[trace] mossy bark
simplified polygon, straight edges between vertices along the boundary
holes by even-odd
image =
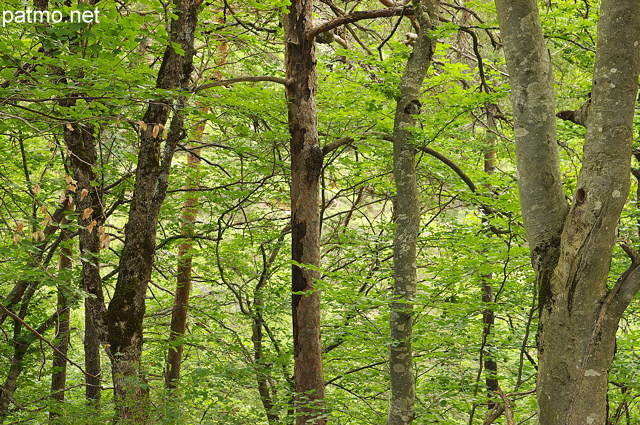
[[[544,45],[536,1],[531,0],[497,0],[497,8],[511,82],[516,138],[520,196],[525,228],[540,290],[540,320],[538,338],[539,363],[537,389],[540,423],[550,425],[604,424],[607,420],[607,401],[608,374],[612,363],[618,322],[629,301],[640,287],[638,260],[632,253],[632,264],[611,290],[607,284],[617,224],[629,191],[632,128],[640,61],[640,20],[640,3],[635,0],[602,1],[598,28],[598,42],[592,88],[592,98],[587,119],[583,162],[572,205],[567,205],[561,183],[556,148],[553,78],[549,54]]]
[[[387,421],[388,425],[400,425],[413,423],[415,415],[415,382],[412,351],[412,323],[413,303],[417,284],[416,261],[417,243],[420,221],[420,206],[417,184],[415,160],[416,149],[413,143],[410,128],[416,125],[416,117],[420,112],[420,91],[435,49],[435,40],[430,33],[436,21],[438,3],[432,0],[414,0],[413,5],[416,18],[420,26],[420,31],[402,77],[399,88],[400,94],[396,108],[393,139],[394,167],[394,176],[396,188],[396,200],[395,204],[397,220],[394,241],[394,278],[393,299],[390,315],[390,335],[392,340],[389,350],[389,367],[391,387],[390,403]]]
[[[143,320],[145,312],[145,297],[154,261],[157,219],[160,207],[165,198],[168,181],[168,175],[175,147],[184,134],[181,112],[182,102],[178,100],[162,152],[161,147],[164,137],[164,128],[174,103],[174,99],[164,99],[150,104],[140,124],[140,144],[134,190],[125,231],[125,240],[120,262],[116,287],[106,315],[108,351],[111,359],[116,405],[116,422],[147,423],[149,410],[148,389],[145,377],[140,372],[140,362],[143,339]],[[185,54],[178,54],[171,44],[166,48],[155,87],[167,90],[186,89],[192,72],[194,49],[194,38],[200,2],[196,0],[180,0],[175,2],[176,19],[170,22],[170,42],[179,44]]]

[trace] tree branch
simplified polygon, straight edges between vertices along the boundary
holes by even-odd
[[[335,140],[332,142],[326,145],[322,148],[323,154],[324,155],[325,155],[343,146],[348,145],[354,142],[355,140],[354,138],[350,137],[344,137]]]
[[[44,324],[40,326],[38,330],[35,329],[28,324],[22,319],[18,316],[5,307],[4,304],[0,304],[0,309],[5,311],[4,313],[20,323],[26,328],[35,336],[39,339],[44,342],[52,348],[56,353],[58,355],[65,359],[68,362],[76,367],[85,375],[103,381],[103,380],[86,372],[81,366],[70,359],[53,344],[40,334],[46,329],[42,329],[50,327],[45,325],[49,323],[51,318],[55,318],[59,315],[57,313],[50,317]]]
[[[436,158],[442,162],[454,171],[467,185],[471,191],[475,193],[477,188],[473,182],[470,178],[457,164],[447,157],[439,152],[427,147],[420,146],[416,146],[417,149],[430,155]]]
[[[262,76],[252,77],[248,76],[246,77],[240,77],[208,83],[201,85],[197,87],[192,91],[195,93],[207,89],[220,86],[225,86],[241,82],[273,82],[284,85],[287,85],[287,80],[284,78],[272,76]]]
[[[343,25],[356,22],[361,20],[395,16],[402,14],[406,16],[412,16],[414,12],[412,7],[406,6],[393,7],[393,8],[362,11],[357,11],[337,18],[318,26],[311,28],[306,37],[311,40],[319,34]]]

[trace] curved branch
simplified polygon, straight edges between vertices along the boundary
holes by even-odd
[[[249,76],[245,77],[240,77],[208,83],[199,86],[192,90],[195,93],[207,89],[220,86],[225,86],[241,82],[272,82],[284,85],[287,85],[287,80],[284,78],[272,76],[262,76],[252,77]]]
[[[467,174],[454,162],[443,154],[428,147],[416,146],[417,149],[432,156],[436,158],[442,162],[450,168],[465,182],[472,192],[476,193],[476,186]]]
[[[323,155],[325,155],[343,146],[348,145],[354,142],[355,140],[354,138],[350,137],[343,137],[338,139],[337,139],[330,143],[324,146],[323,145],[322,152],[323,150]]]
[[[337,18],[318,26],[311,28],[306,37],[310,40],[314,38],[319,34],[343,25],[356,22],[361,20],[395,16],[402,14],[406,16],[412,16],[414,12],[412,7],[406,6],[393,7],[393,8],[362,11],[357,11]]]
[[[481,85],[485,92],[489,93],[493,91],[488,85],[485,77],[483,61],[479,51],[479,43],[478,38],[474,31],[469,28],[460,25],[458,28],[459,30],[468,34],[471,36],[473,43],[473,50],[476,57],[479,75],[481,81]]]

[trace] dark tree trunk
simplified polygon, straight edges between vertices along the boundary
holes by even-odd
[[[111,360],[116,404],[116,421],[134,421],[144,424],[148,418],[149,403],[146,379],[139,372],[143,339],[143,320],[145,312],[145,298],[154,260],[157,219],[160,207],[166,195],[169,171],[175,147],[184,134],[181,112],[182,100],[178,102],[163,151],[161,152],[164,128],[172,108],[172,99],[163,99],[150,104],[140,124],[140,145],[133,196],[125,231],[125,239],[116,287],[106,315],[108,334],[107,338]],[[192,69],[194,35],[200,2],[196,0],[180,0],[175,3],[177,18],[171,22],[170,39],[184,50],[184,55],[178,54],[170,44],[166,49],[155,86],[161,89],[186,89]]]
[[[70,315],[71,309],[68,296],[69,290],[61,285],[58,289],[57,309],[59,313],[54,341],[57,351],[54,350],[52,357],[52,365],[51,390],[53,399],[59,401],[63,401],[65,396],[64,390],[66,383],[67,361],[59,352],[66,356],[68,351]],[[72,268],[71,249],[67,247],[62,247],[60,256],[59,269],[63,273]],[[53,409],[50,413],[50,419],[53,420],[59,415]],[[64,240],[68,241],[66,236]]]
[[[86,258],[82,263],[82,289],[91,295],[85,298],[85,329],[84,344],[86,376],[86,397],[88,401],[97,402],[100,398],[101,392],[100,383],[101,369],[100,346],[105,342],[104,301],[99,265],[100,238],[99,223],[103,222],[102,211],[103,200],[95,169],[97,162],[95,128],[77,124],[69,124],[64,131],[64,139],[70,155],[73,180],[69,180],[69,186],[75,193],[74,199],[80,228],[79,237],[79,248],[81,257]]]
[[[0,423],[3,423],[5,418],[9,412],[9,407],[18,383],[18,377],[22,371],[24,358],[31,342],[14,342],[14,351],[7,376],[0,390]],[[14,325],[14,334],[21,332],[21,325]]]
[[[482,301],[485,307],[483,313],[483,335],[482,342],[483,352],[481,353],[483,360],[483,368],[485,372],[485,383],[488,395],[488,409],[491,410],[498,406],[495,400],[498,390],[500,389],[497,377],[498,371],[498,366],[492,349],[494,344],[490,341],[495,321],[495,313],[494,309],[495,297],[492,283],[493,273],[481,276],[482,288]],[[487,175],[493,175],[495,171],[495,160],[496,154],[495,147],[496,141],[494,133],[488,131],[484,156],[484,170]],[[494,115],[496,112],[496,106],[491,104],[486,105],[487,121],[487,126],[492,130],[496,130]]]
[[[260,396],[269,424],[275,425],[281,423],[279,416],[274,410],[274,391],[270,384],[271,372],[272,364],[265,361],[263,347],[264,334],[263,329],[265,327],[264,316],[264,288],[271,274],[271,267],[277,258],[285,238],[286,233],[291,229],[288,225],[282,232],[269,256],[267,256],[264,245],[261,245],[263,261],[263,269],[257,284],[254,290],[254,299],[252,311],[252,340],[254,351],[254,359],[256,370],[256,379]]]
[[[320,263],[319,228],[320,217],[319,202],[319,180],[322,167],[323,157],[318,138],[316,103],[317,77],[314,40],[306,37],[312,25],[313,0],[294,0],[284,20],[287,84],[288,116],[291,150],[292,260],[300,264],[292,266],[292,310],[294,349],[294,372],[296,391],[297,424],[326,424],[323,401],[325,393],[322,364],[320,333],[320,295],[314,283],[320,276],[317,270],[305,266],[318,267]]]
[[[27,316],[32,298],[39,286],[39,282],[35,281],[19,280],[4,301],[0,310],[0,324],[12,314],[17,316],[20,320],[13,319],[13,335],[11,341],[13,348],[13,353],[7,375],[3,384],[0,388],[0,422],[1,424],[8,413],[9,407],[18,383],[18,379],[23,367],[23,361],[29,347],[34,342],[36,338],[29,330],[25,330],[21,321]],[[56,232],[59,228],[58,224],[64,219],[64,214],[68,207],[68,203],[66,199],[61,206],[52,214],[52,223],[43,230],[44,236],[49,236]],[[58,311],[41,324],[35,331],[41,334],[55,324],[58,318]],[[37,244],[38,252],[33,258],[32,267],[37,267],[36,265],[41,263],[46,245],[46,240]],[[17,311],[14,311],[14,307],[18,307]]]
[[[13,401],[13,396],[17,387],[19,374],[22,372],[24,359],[32,343],[38,338],[29,330],[24,329],[23,322],[28,306],[37,286],[38,285],[30,285],[24,296],[22,307],[19,312],[15,315],[19,320],[14,319],[14,327],[12,343],[14,349],[6,379],[0,389],[0,423],[2,423],[9,412],[9,407]],[[35,331],[40,335],[53,326],[58,319],[59,313],[57,311],[52,315],[48,317]]]

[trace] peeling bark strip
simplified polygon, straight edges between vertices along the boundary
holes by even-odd
[[[632,127],[640,63],[640,3],[636,0],[602,0],[598,28],[598,40],[590,106],[587,114],[583,162],[574,202],[570,209],[565,202],[558,171],[553,104],[553,80],[548,52],[544,46],[536,2],[532,0],[496,0],[511,84],[515,124],[520,195],[525,227],[540,290],[539,363],[537,387],[540,424],[549,425],[599,425],[607,422],[607,397],[608,375],[613,359],[616,333],[619,321],[627,305],[640,288],[639,260],[632,255],[632,264],[610,291],[607,286],[616,226],[629,191]]]
[[[393,301],[390,314],[390,334],[392,342],[389,348],[389,365],[391,388],[390,404],[387,424],[392,425],[412,424],[415,416],[415,383],[412,352],[412,324],[413,302],[417,285],[416,262],[417,243],[420,221],[420,208],[416,177],[415,160],[416,149],[411,140],[411,132],[406,128],[415,126],[415,115],[420,114],[420,90],[430,64],[435,48],[435,40],[429,33],[437,19],[438,2],[433,0],[413,0],[413,6],[420,29],[413,51],[408,61],[399,86],[401,96],[397,103],[394,125],[393,145],[394,155],[394,176],[396,187],[397,222],[394,240],[394,280]]]
[[[116,420],[121,421],[133,420],[137,423],[145,423],[147,419],[148,390],[143,377],[139,375],[139,363],[142,350],[143,320],[145,309],[145,297],[153,265],[156,237],[157,215],[165,196],[170,165],[175,145],[182,136],[182,119],[179,110],[174,115],[161,162],[160,144],[164,133],[157,128],[166,124],[173,103],[170,98],[150,104],[143,118],[146,128],[140,128],[140,148],[133,197],[125,230],[125,239],[115,291],[107,312],[108,341],[113,373],[114,389],[116,400]],[[193,47],[199,4],[198,0],[176,0],[175,5],[178,18],[170,23],[170,42],[179,44],[185,55],[179,55],[170,44],[166,49],[155,87],[162,89],[186,89],[192,69]]]
[[[319,182],[323,158],[318,138],[316,103],[317,78],[314,40],[307,37],[312,25],[313,0],[294,0],[284,18],[286,64],[287,82],[288,116],[291,149],[292,259],[300,264],[318,267],[320,263],[319,235],[320,231]],[[322,365],[320,333],[320,296],[314,284],[320,276],[317,270],[294,265],[292,269],[292,310],[294,349],[294,373],[296,389],[295,403],[298,414],[296,424],[326,424],[323,401],[325,393]]]

